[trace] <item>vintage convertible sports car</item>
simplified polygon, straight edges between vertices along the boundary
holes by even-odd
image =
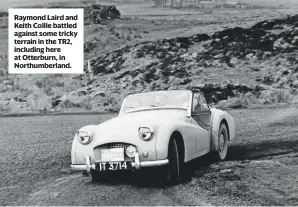
[[[212,151],[217,156],[219,160],[223,160],[227,157],[228,143],[235,138],[235,125],[234,120],[227,112],[214,108],[209,107],[203,93],[198,90],[173,90],[171,91],[160,91],[143,93],[128,95],[124,100],[118,116],[102,123],[98,125],[90,125],[82,127],[75,135],[72,146],[71,155],[72,169],[84,171],[88,172],[93,181],[98,180],[102,171],[137,170],[148,167],[152,167],[163,166],[168,181],[175,183],[180,182],[183,169],[183,164]]]

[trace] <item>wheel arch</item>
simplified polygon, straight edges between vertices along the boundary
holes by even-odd
[[[232,117],[226,112],[218,109],[214,109],[212,110],[213,116],[212,123],[212,127],[211,132],[212,130],[211,137],[211,150],[213,151],[217,151],[218,149],[218,134],[220,126],[222,123],[226,124],[228,132],[229,141],[233,140],[235,137],[235,123],[233,117]]]
[[[185,163],[185,146],[183,137],[181,133],[177,130],[176,130],[171,134],[170,138],[169,143],[170,141],[170,140],[175,139],[176,139],[177,143],[178,150],[182,152],[183,153],[181,153],[183,157],[181,158]]]
[[[185,163],[189,158],[187,146],[187,141],[186,139],[187,135],[183,129],[183,127],[180,127],[176,125],[169,128],[170,127],[160,127],[158,133],[158,137],[157,135],[155,146],[156,144],[156,157],[158,160],[167,159],[168,157],[168,149],[170,141],[172,138],[176,137],[178,142],[177,144],[182,148],[183,152],[183,158]]]

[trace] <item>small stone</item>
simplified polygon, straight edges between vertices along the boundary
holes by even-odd
[[[291,43],[294,44],[298,42],[298,36],[295,36],[292,41]]]
[[[210,168],[215,169],[219,167],[218,165],[212,164],[211,163]]]
[[[195,185],[197,181],[194,179],[191,181],[192,186],[193,185]]]
[[[257,57],[251,53],[246,55],[246,60],[252,61],[256,61],[257,59]]]
[[[219,173],[223,174],[228,173],[232,173],[233,171],[233,169],[224,169],[219,172]]]
[[[193,58],[197,58],[198,54],[197,52],[194,52],[192,55]]]
[[[298,80],[296,80],[293,82],[293,86],[298,88]]]
[[[166,55],[162,52],[158,52],[156,56],[159,58],[164,58],[165,56]]]
[[[235,57],[232,57],[230,60],[230,63],[233,65],[238,65],[236,64],[240,61]]]
[[[254,80],[256,80],[258,82],[262,81],[262,78],[258,77]]]

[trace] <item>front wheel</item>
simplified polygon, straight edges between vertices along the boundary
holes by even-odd
[[[182,157],[179,150],[176,139],[174,138],[175,139],[171,139],[169,144],[168,155],[169,163],[167,167],[167,178],[166,178],[170,185],[171,184],[177,184],[181,180],[182,166],[183,160],[181,160],[181,156]]]
[[[227,156],[228,148],[228,144],[229,136],[226,124],[222,123],[220,126],[219,130],[218,139],[218,159],[221,161],[225,160]]]
[[[101,180],[100,177],[101,177],[100,174],[102,174],[96,171],[91,169],[89,173],[89,178],[92,183],[96,183],[100,181]]]

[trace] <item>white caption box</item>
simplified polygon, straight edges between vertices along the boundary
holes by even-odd
[[[13,73],[22,74],[26,73],[35,74],[82,74],[84,65],[84,14],[83,9],[41,9],[9,9],[9,73]]]

